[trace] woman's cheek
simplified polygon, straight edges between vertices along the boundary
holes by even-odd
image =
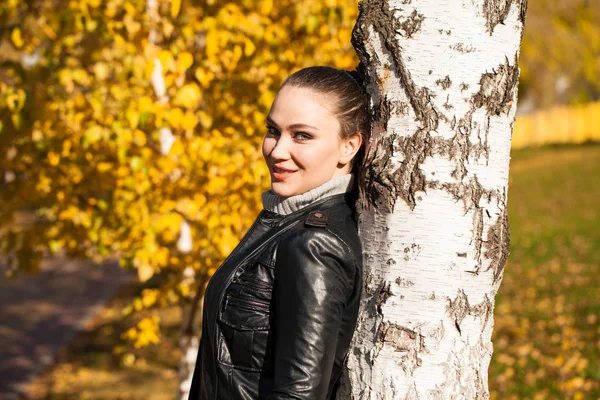
[[[266,159],[270,152],[270,151],[273,147],[273,142],[272,144],[273,139],[266,137],[263,139],[262,148],[262,154],[266,161]]]

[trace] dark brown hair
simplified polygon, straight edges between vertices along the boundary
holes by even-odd
[[[348,139],[358,132],[362,137],[361,147],[351,162],[352,173],[357,173],[364,157],[365,146],[368,139],[367,112],[367,99],[362,78],[357,71],[346,71],[324,66],[312,66],[298,71],[289,76],[284,82],[282,87],[288,85],[300,88],[311,89],[318,93],[326,95],[331,99],[332,112],[337,117],[341,127],[341,138]]]

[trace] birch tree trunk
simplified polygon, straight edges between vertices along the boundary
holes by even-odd
[[[359,54],[371,98],[372,137],[369,146],[367,167],[362,171],[359,207],[359,228],[363,244],[364,290],[358,325],[337,399],[489,399],[488,369],[491,358],[494,298],[500,284],[509,249],[507,197],[511,133],[516,113],[519,51],[527,4],[527,0],[364,0],[353,36],[353,43]]]

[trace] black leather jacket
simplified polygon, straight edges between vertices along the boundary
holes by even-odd
[[[361,289],[361,249],[354,217],[354,197],[350,194],[340,194],[321,199],[285,217],[263,209],[242,240],[213,276],[206,290],[201,343],[190,393],[189,400],[240,399],[304,399],[319,400],[332,398],[356,323]]]

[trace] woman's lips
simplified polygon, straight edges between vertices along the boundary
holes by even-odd
[[[291,177],[293,173],[297,172],[295,171],[279,167],[273,166],[273,176],[276,180],[281,181],[285,180]]]

